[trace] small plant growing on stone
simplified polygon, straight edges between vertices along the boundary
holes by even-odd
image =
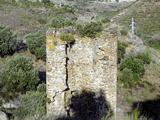
[[[65,33],[63,33],[60,35],[60,39],[68,44],[70,44],[74,42],[75,40],[75,39],[73,35],[68,33],[69,34]]]

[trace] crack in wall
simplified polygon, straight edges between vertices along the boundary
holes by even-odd
[[[65,63],[66,75],[66,80],[65,78],[66,85],[66,89],[63,91],[68,91],[69,90],[68,79],[68,63],[69,59],[68,54],[68,49],[69,47],[67,43],[65,46],[65,51],[66,59]]]
[[[70,50],[70,48],[71,48],[69,44],[66,44],[65,47],[65,51],[66,59],[65,63],[66,75],[66,80],[65,78],[66,85],[66,89],[64,91],[64,107],[66,111],[67,116],[70,117],[70,109],[69,105],[70,105],[71,94],[70,89],[68,83],[68,63],[69,59],[68,54]]]
[[[55,92],[55,95],[53,97],[53,101],[51,102],[54,102],[56,97],[59,95],[62,95],[60,94],[64,93],[64,99],[63,97],[64,101],[64,108],[66,112],[66,114],[69,118],[70,116],[70,109],[69,104],[70,106],[70,100],[72,95],[72,91],[71,93],[68,83],[68,63],[69,59],[68,54],[71,48],[69,44],[65,44],[65,67],[66,75],[65,82],[66,88],[64,90]]]

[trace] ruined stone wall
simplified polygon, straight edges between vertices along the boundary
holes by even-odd
[[[106,98],[109,102],[114,112],[116,111],[116,96],[117,62],[117,36],[109,34],[106,34],[96,39],[86,38],[82,38],[75,35],[75,43],[69,48],[60,40],[58,36],[54,37],[52,34],[47,37],[47,95],[50,100],[47,106],[47,113],[56,116],[63,115],[67,115],[67,100],[73,92],[79,92],[83,90],[90,90],[96,92],[103,90]]]

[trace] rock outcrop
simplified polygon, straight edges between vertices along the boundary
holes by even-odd
[[[4,112],[0,111],[0,120],[8,120],[8,118],[6,114]]]
[[[84,90],[96,92],[103,90],[105,94],[106,99],[110,104],[113,111],[115,112],[116,106],[116,91],[117,67],[116,62],[117,64],[117,36],[112,34],[105,34],[100,37],[95,39],[87,38],[82,38],[75,35],[75,43],[70,47],[68,46],[60,40],[59,36],[55,36],[51,34],[47,38],[47,95],[49,99],[47,106],[47,114],[54,116],[66,116],[70,114],[69,108],[70,100],[73,95],[78,93]]]

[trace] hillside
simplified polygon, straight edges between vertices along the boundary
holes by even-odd
[[[135,115],[136,116],[142,115],[141,119],[149,119],[157,120],[158,116],[157,115],[157,118],[153,117],[156,116],[156,112],[154,112],[154,108],[159,104],[159,90],[160,80],[158,71],[160,70],[160,60],[159,62],[160,54],[160,50],[159,52],[160,44],[159,40],[160,30],[160,25],[159,23],[160,19],[160,15],[159,11],[160,7],[160,1],[140,0],[134,4],[126,9],[122,12],[123,14],[118,15],[115,19],[116,22],[119,23],[120,32],[121,34],[119,38],[120,46],[119,50],[123,48],[125,54],[123,59],[119,65],[118,64],[119,68],[118,90],[119,88],[118,95],[118,115],[120,116],[120,120],[125,118],[121,117],[133,110],[133,114],[129,116],[125,119],[134,119]],[[128,57],[133,56],[135,56],[131,58],[136,58],[137,60],[136,55],[140,53],[138,52],[143,52],[147,53],[150,57],[151,61],[149,64],[145,64],[144,67],[144,72],[136,83],[137,79],[137,78],[126,77],[122,75],[124,74],[129,74],[127,70],[121,70],[122,63],[123,65],[126,60],[127,62]],[[131,19],[134,18],[136,25],[136,35],[135,40],[134,42],[131,38]],[[129,81],[133,84],[129,87],[124,86],[124,84],[128,84],[127,81],[122,81],[125,79],[120,77],[122,76]],[[141,107],[135,106],[139,103]],[[132,79],[136,80],[135,81],[131,82]],[[130,66],[126,66],[127,69]],[[149,117],[150,118],[145,118],[145,117]],[[146,60],[149,58],[145,58]],[[159,111],[159,109],[156,110]],[[124,72],[126,71],[127,73]],[[151,105],[152,107],[149,106]]]
[[[45,0],[41,2],[21,0],[0,0],[0,90],[0,120],[49,120],[55,118],[52,115],[46,118],[47,107],[46,103],[53,103],[48,112],[52,113],[55,100],[57,104],[54,110],[67,113],[69,117],[63,116],[55,120],[79,120],[84,117],[82,120],[111,120],[116,116],[118,120],[160,120],[160,73],[160,10],[160,0],[139,0],[131,2],[110,3],[102,1],[92,0],[65,0],[62,2],[59,0],[51,0],[52,2]],[[131,23],[133,17],[136,28],[133,35],[131,31]],[[107,90],[112,91],[107,93],[107,100],[105,99],[103,90]],[[100,87],[104,89],[96,93],[89,90],[99,90]],[[67,98],[69,92],[74,94],[71,98]],[[46,77],[49,77],[49,85],[46,84]],[[114,108],[109,106],[108,101],[109,99]],[[85,91],[77,92],[77,89],[85,89]],[[48,98],[46,94],[46,86],[47,87]],[[117,108],[115,109],[116,99],[117,101]],[[74,89],[74,91],[70,91],[70,87]],[[116,90],[117,85],[117,96],[115,96]],[[56,111],[54,115],[59,115]],[[117,49],[117,57],[116,55],[116,47]],[[115,64],[117,58],[117,66]],[[88,90],[87,86],[91,86]],[[88,117],[92,114],[92,118]],[[115,67],[117,67],[117,74]],[[108,114],[103,115],[105,112]],[[114,114],[115,110],[117,114]],[[45,50],[47,49],[49,53]],[[117,84],[116,82],[117,75]]]
[[[102,31],[110,24],[110,19],[116,14],[117,14],[120,8],[124,8],[122,4],[119,8],[119,4],[105,4],[86,1],[85,6],[81,1],[77,2],[73,2],[73,6],[65,4],[64,6],[60,6],[56,4],[50,3],[46,3],[23,1],[16,2],[13,0],[0,0],[0,40],[0,56],[0,67],[2,68],[0,71],[0,119],[20,120],[24,119],[28,120],[35,119],[45,119],[46,109],[46,103],[50,101],[50,99],[46,97],[46,30],[53,32],[55,30],[68,31],[72,32],[68,35],[64,35],[63,39],[69,39],[73,38],[72,34],[76,34],[81,37],[89,37],[93,39],[104,34]],[[93,95],[94,93],[90,93]],[[99,10],[97,9],[102,8]]]

